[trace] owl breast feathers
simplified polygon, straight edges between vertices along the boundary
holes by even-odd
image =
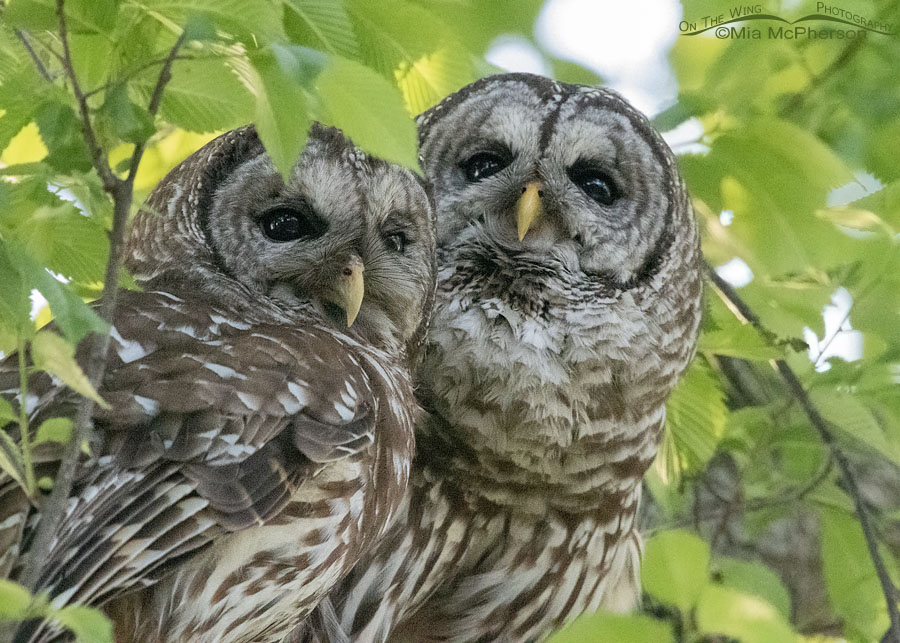
[[[537,640],[577,615],[601,607],[628,610],[639,596],[640,538],[635,525],[642,476],[654,458],[664,420],[666,399],[694,353],[701,309],[701,262],[697,226],[671,151],[644,117],[613,91],[560,83],[526,73],[487,77],[464,88],[419,117],[420,159],[434,190],[438,222],[438,285],[434,317],[420,374],[422,403],[430,414],[416,426],[417,454],[409,490],[394,527],[331,594],[342,627],[355,641],[516,642]],[[309,628],[297,637],[316,638]]]
[[[195,153],[163,180],[135,220],[128,243],[128,264],[144,291],[120,293],[105,377],[98,391],[111,408],[95,410],[92,454],[84,458],[61,526],[40,569],[39,587],[59,606],[75,602],[102,606],[114,620],[118,640],[175,641],[274,641],[302,619],[388,527],[406,489],[417,414],[409,371],[423,340],[434,291],[434,232],[429,200],[420,181],[411,172],[366,156],[335,130],[314,125],[306,149],[286,181],[275,171],[252,127],[229,132]],[[0,573],[17,579],[39,518],[12,480],[0,478]],[[77,397],[45,375],[29,381],[29,422],[33,428],[46,418],[72,415]],[[15,357],[0,365],[0,392],[12,401],[19,392]],[[60,444],[43,443],[35,454],[40,476],[52,474],[58,463]],[[18,640],[44,640],[60,634],[46,624],[26,623],[19,629]]]

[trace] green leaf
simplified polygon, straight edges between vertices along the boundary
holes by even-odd
[[[694,534],[681,530],[662,531],[650,539],[646,544],[642,569],[642,578],[644,590],[661,602],[673,605],[686,612],[692,608],[708,582],[709,574],[710,549],[708,544]]]
[[[35,118],[42,139],[50,152],[49,157],[43,161],[62,173],[77,172],[88,172],[92,167],[92,161],[82,133],[81,122],[70,105],[57,101],[48,101],[37,110]]]
[[[823,417],[837,428],[842,435],[858,441],[884,455],[895,462],[900,464],[900,445],[895,445],[888,442],[884,431],[870,410],[858,397],[845,391],[817,388],[810,392],[811,399]]]
[[[172,79],[166,88],[161,105],[161,115],[166,121],[190,131],[205,132],[228,129],[245,124],[254,117],[254,97],[222,59],[202,59],[184,62],[174,67]]]
[[[832,606],[837,614],[843,618],[850,629],[869,640],[880,640],[889,625],[886,603],[859,523],[850,515],[839,511],[825,510],[822,514],[822,560],[826,587]]]
[[[900,227],[900,181],[896,181],[885,186],[880,190],[850,204],[852,208],[869,211],[892,230]]]
[[[763,322],[767,328],[781,337],[787,338],[794,337],[803,326],[817,327],[822,324],[822,309],[831,302],[831,297],[838,286],[821,271],[811,267],[806,273],[783,279],[758,279],[741,290],[745,300],[754,310],[764,311]]]
[[[38,428],[33,439],[33,444],[38,444],[49,441],[67,444],[70,440],[73,427],[73,421],[69,418],[57,417],[44,420]]]
[[[8,266],[12,267],[12,271],[4,274],[18,274],[22,283],[29,290],[36,289],[47,299],[57,324],[69,341],[75,343],[90,332],[106,332],[108,325],[67,286],[61,283],[36,262],[33,258],[19,247],[10,244],[0,239],[0,268],[4,263],[4,256]],[[27,312],[28,308],[28,299],[23,299]],[[0,299],[0,309],[3,303]]]
[[[779,458],[781,473],[801,486],[807,485],[827,464],[830,454],[817,434],[813,434],[808,424],[781,426],[775,435],[771,445],[772,453]]]
[[[407,111],[413,115],[418,115],[439,102],[447,95],[474,81],[478,75],[474,67],[467,64],[468,54],[453,41],[440,48],[428,53],[411,63],[401,61],[394,75],[395,79],[403,94]]]
[[[65,14],[68,31],[72,33],[110,33],[115,26],[118,11],[117,0],[67,0],[65,4]],[[55,30],[59,27],[55,0],[13,0],[8,6],[3,17],[13,26],[26,29],[39,30]]]
[[[728,413],[719,381],[706,364],[697,359],[682,377],[669,398],[666,409],[666,427],[657,463],[660,474],[664,480],[677,479],[683,474],[696,471],[703,467],[715,453],[716,447],[724,434]]]
[[[769,344],[751,324],[735,324],[726,329],[712,331],[701,334],[698,351],[750,360],[766,361],[783,357],[783,353],[775,347]]]
[[[341,0],[285,0],[285,30],[293,42],[333,54],[354,59],[359,57],[360,52],[350,19]]]
[[[346,59],[334,58],[331,64],[322,72],[315,85],[327,111],[327,121],[343,130],[359,147],[379,157],[414,168],[418,167],[416,149],[416,130],[414,122],[405,111],[402,96],[396,87],[372,70],[360,64]]]
[[[138,144],[142,143],[152,136],[156,130],[153,119],[148,112],[132,102],[124,85],[115,85],[105,93],[105,100],[100,113],[109,130],[114,136],[123,141]]]
[[[201,13],[202,14],[188,14],[188,18],[184,28],[184,32],[185,41],[212,41],[216,40],[215,26],[209,16]]]
[[[896,151],[900,146],[900,115],[871,134],[870,143],[866,152],[866,167],[881,179],[895,181],[900,179],[900,169],[897,162]]]
[[[103,408],[109,408],[108,404],[97,393],[75,359],[75,347],[60,336],[49,330],[40,330],[31,342],[31,354],[35,367],[56,376],[72,389],[95,402]]]
[[[724,254],[737,255],[747,262],[757,279],[782,276],[787,273],[801,273],[811,265],[826,268],[843,262],[842,250],[857,243],[814,215],[825,205],[830,190],[854,180],[852,173],[839,157],[811,133],[785,121],[768,118],[757,118],[716,138],[708,155],[682,157],[680,161],[689,189],[715,212],[726,209],[734,213],[733,224],[720,228],[716,245],[726,247]]]
[[[5,110],[0,122],[0,152],[4,151],[12,140],[24,127],[30,123],[41,106],[47,94],[47,88],[41,82],[31,65],[24,65],[19,71],[5,78],[0,86],[0,109]]]
[[[30,289],[20,273],[12,255],[8,252],[7,244],[0,237],[0,274],[4,274],[4,278],[0,284],[0,329],[11,336],[10,346],[16,346],[16,336],[21,333],[26,335],[31,330],[29,293]]]
[[[10,239],[19,242],[39,261],[55,272],[80,283],[103,281],[108,251],[108,238],[102,225],[95,218],[82,215],[71,203],[60,202],[55,206],[39,206],[34,209],[27,221],[10,233]]]
[[[675,643],[671,627],[668,623],[640,614],[626,615],[607,613],[597,613],[578,618],[564,629],[548,639],[546,643],[603,643],[607,642],[624,643]]]
[[[817,216],[836,225],[855,230],[869,232],[880,232],[892,239],[899,233],[895,229],[872,211],[848,206],[838,206],[817,211]]]
[[[246,42],[268,43],[283,38],[282,5],[274,0],[259,0],[252,2],[241,0],[145,0],[141,6],[150,12],[179,25],[186,25],[197,14],[205,15],[221,29],[236,36]]]
[[[598,87],[603,85],[603,79],[594,71],[586,68],[574,62],[551,57],[548,62],[550,63],[552,72],[551,77],[558,81],[574,84],[578,84]]]
[[[286,180],[304,147],[311,121],[306,109],[306,93],[296,78],[284,70],[271,50],[251,57],[254,72],[252,80],[256,97],[256,128],[268,154],[278,170]]]
[[[701,115],[715,105],[712,101],[699,94],[689,92],[681,94],[675,104],[653,117],[652,121],[655,127],[663,132],[673,129],[683,122],[693,117]]]
[[[398,85],[403,93],[409,113],[416,114],[430,107],[449,94],[475,79],[476,75],[469,53],[451,30],[425,8],[400,0],[387,0],[375,3],[364,0],[345,0],[347,11],[354,26],[361,49],[362,61]]]
[[[0,426],[10,421],[18,421],[18,415],[9,402],[0,396]]]
[[[825,482],[817,487],[806,495],[806,499],[809,504],[829,510],[837,510],[851,515],[855,510],[853,502],[842,489],[838,488],[836,484],[832,482]]]
[[[28,590],[24,587],[14,582],[4,579],[0,579],[0,621],[11,620],[19,620],[27,616],[32,597]]]
[[[103,34],[111,33],[115,27],[118,13],[118,0],[66,0],[65,5],[67,20],[72,23],[71,31],[75,32],[81,30]]]
[[[27,58],[26,50],[15,34],[14,30],[7,24],[0,24],[0,86],[9,78],[22,71],[25,66]]]
[[[82,90],[86,92],[95,90],[102,86],[109,78],[110,72],[117,60],[118,53],[114,49],[114,44],[108,36],[95,34],[70,34],[70,47],[74,69]]]
[[[111,43],[114,48],[109,61],[112,77],[119,81],[131,78],[144,69],[149,61],[161,61],[168,55],[177,37],[178,25],[173,24],[160,14],[153,12],[149,12],[143,3],[127,3],[121,8],[127,17],[120,21]],[[195,15],[187,12],[188,23]],[[154,65],[158,72],[162,63],[160,62]]]
[[[51,30],[56,29],[58,25],[55,4],[52,0],[11,0],[7,4],[3,14],[3,19],[11,26],[16,28],[40,30]]]
[[[194,132],[209,132],[228,129],[251,122],[255,113],[253,97],[248,89],[235,73],[224,58],[200,58],[195,60],[176,61],[172,68],[172,77],[165,89],[160,108],[161,117],[172,124]],[[135,85],[148,100],[155,86],[157,72],[143,75]]]
[[[796,635],[778,610],[762,598],[727,587],[708,585],[701,594],[697,606],[695,617],[700,633],[711,635],[718,634],[736,638],[743,643],[796,643]]]
[[[114,643],[112,622],[99,610],[77,605],[73,605],[51,612],[50,617],[74,633],[79,643]]]
[[[785,621],[790,620],[791,608],[790,595],[777,575],[769,568],[759,562],[750,562],[733,558],[721,558],[714,563],[715,575],[722,585],[738,590],[743,593],[756,596],[763,599],[777,609]]]

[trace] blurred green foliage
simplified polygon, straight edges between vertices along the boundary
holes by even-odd
[[[795,370],[869,486],[898,489],[900,458],[900,73],[900,36],[868,33],[851,40],[717,38],[712,34],[678,37],[668,57],[679,87],[677,101],[653,119],[663,132],[693,122],[697,145],[676,149],[703,228],[704,252],[714,267],[739,257],[754,277],[738,291],[761,318],[765,334],[742,324],[711,288],[698,357],[672,397],[659,458],[648,476],[651,516],[644,568],[645,614],[586,616],[552,638],[553,643],[735,640],[747,641],[877,640],[887,627],[886,607],[850,501],[820,439],[769,368],[769,360],[783,357]],[[135,184],[139,201],[169,169],[218,132],[253,120],[278,167],[285,172],[300,151],[312,119],[338,125],[367,151],[415,167],[415,115],[475,78],[496,71],[483,56],[496,37],[511,33],[532,41],[557,79],[599,83],[596,73],[547,53],[532,35],[543,0],[479,2],[475,0],[65,0],[73,63],[102,149],[114,171],[123,172],[135,143],[149,144]],[[113,207],[91,163],[70,85],[63,75],[55,0],[7,0],[0,25],[0,276],[0,351],[35,346],[47,357],[43,366],[78,388],[82,376],[71,358],[71,345],[105,326],[83,302],[100,294]],[[791,528],[800,517],[815,525],[786,560],[814,561],[810,573],[826,590],[816,601],[769,546],[775,526]],[[869,498],[892,574],[900,546],[900,498]],[[5,581],[0,584],[0,620],[50,613],[44,601]],[[109,640],[108,624],[95,613],[77,607],[49,614],[85,641]],[[805,341],[815,340],[814,357],[849,329],[862,333],[863,356],[854,362],[810,360]],[[185,38],[155,120],[146,110],[164,59],[181,33]],[[849,0],[840,7],[900,27],[900,5],[889,1]],[[27,485],[27,445],[16,445],[5,433],[0,467]],[[839,287],[853,298],[848,320],[826,330],[821,313]],[[817,2],[771,1],[758,6],[787,20],[817,12]],[[729,12],[732,6],[720,0],[685,2],[683,20]],[[833,190],[864,178],[871,189],[846,203],[829,201]],[[37,439],[65,440],[72,426],[39,427]],[[50,306],[32,320],[29,294],[37,289]],[[11,407],[0,406],[0,420],[22,422]],[[36,331],[53,316],[62,335]]]

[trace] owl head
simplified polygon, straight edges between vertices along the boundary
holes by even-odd
[[[438,221],[438,296],[421,378],[430,404],[445,421],[438,432],[451,430],[480,451],[540,472],[570,466],[570,446],[595,434],[605,436],[624,430],[626,418],[658,427],[665,399],[694,354],[701,311],[702,275],[698,228],[671,151],[644,116],[613,91],[560,83],[529,74],[506,74],[480,79],[419,116],[420,162],[433,187]]]
[[[517,73],[486,77],[466,87],[419,116],[420,160],[433,186],[439,213],[438,246],[460,248],[475,243],[490,244],[495,251],[522,264],[537,263],[607,284],[612,289],[632,286],[660,270],[666,257],[678,243],[696,245],[696,229],[671,151],[643,116],[614,91],[561,83],[535,75]]]
[[[215,139],[183,162],[158,185],[134,221],[127,249],[127,265],[143,288],[177,288],[239,310],[254,319],[278,321],[320,320],[343,328],[373,344],[412,350],[422,342],[434,291],[434,214],[423,182],[411,171],[365,155],[336,129],[313,125],[306,146],[286,182],[276,169],[252,126],[235,130]]]

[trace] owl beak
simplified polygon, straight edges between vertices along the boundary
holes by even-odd
[[[359,312],[364,295],[364,281],[363,277],[364,265],[361,259],[354,254],[341,270],[335,290],[333,303],[341,307],[346,312],[347,327],[352,326]]]
[[[534,181],[527,184],[523,189],[517,204],[517,228],[519,241],[522,241],[530,228],[539,222],[542,212],[542,204],[541,197],[542,187],[540,182]]]

